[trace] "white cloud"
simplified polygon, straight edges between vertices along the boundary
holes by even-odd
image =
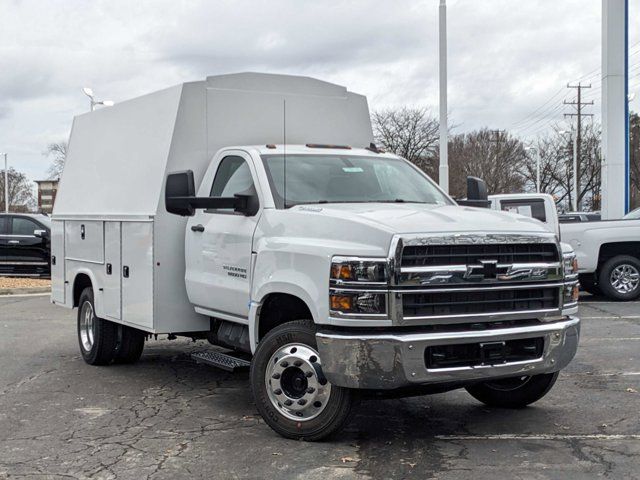
[[[3,23],[0,40],[0,149],[9,151],[11,163],[34,178],[43,176],[48,166],[42,154],[47,143],[67,138],[73,116],[88,110],[88,99],[81,93],[82,86],[91,86],[100,99],[123,100],[177,83],[219,73],[248,70],[308,75],[345,85],[351,90],[368,95],[372,109],[407,104],[427,106],[437,111],[437,0],[367,1],[234,0],[204,1],[148,0],[52,1],[2,1],[0,12]],[[506,129],[532,112],[567,83],[597,68],[600,63],[600,1],[568,0],[448,0],[450,116],[460,131],[485,125]],[[637,21],[631,22],[631,44],[638,40]],[[637,19],[640,7],[632,1],[632,17]],[[552,113],[560,120],[562,108]],[[593,97],[600,96],[595,87]]]

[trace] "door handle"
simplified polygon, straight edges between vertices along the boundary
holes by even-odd
[[[18,240],[10,240],[9,239],[8,244],[18,244],[21,242]]]
[[[191,226],[191,230],[195,232],[204,232],[205,229],[203,225],[201,224],[197,224],[199,225],[195,225]]]

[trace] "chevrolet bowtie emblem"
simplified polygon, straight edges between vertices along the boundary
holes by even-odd
[[[465,277],[468,279],[496,279],[498,271],[497,264],[498,266],[498,260],[479,260],[480,265],[467,265],[467,271]]]

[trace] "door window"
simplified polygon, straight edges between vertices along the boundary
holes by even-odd
[[[0,235],[8,234],[8,217],[0,217]]]
[[[27,218],[21,217],[14,217],[12,223],[12,235],[33,236],[35,230],[42,229],[38,224]]]
[[[243,158],[236,156],[227,156],[221,162],[216,173],[210,193],[210,197],[232,197],[236,194],[245,192],[250,189],[253,189],[253,179],[248,164]],[[233,208],[207,210],[207,212],[233,212]]]

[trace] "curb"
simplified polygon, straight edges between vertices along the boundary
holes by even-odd
[[[49,287],[28,287],[24,288],[0,288],[0,296],[17,295],[28,294],[49,293],[52,289]]]

